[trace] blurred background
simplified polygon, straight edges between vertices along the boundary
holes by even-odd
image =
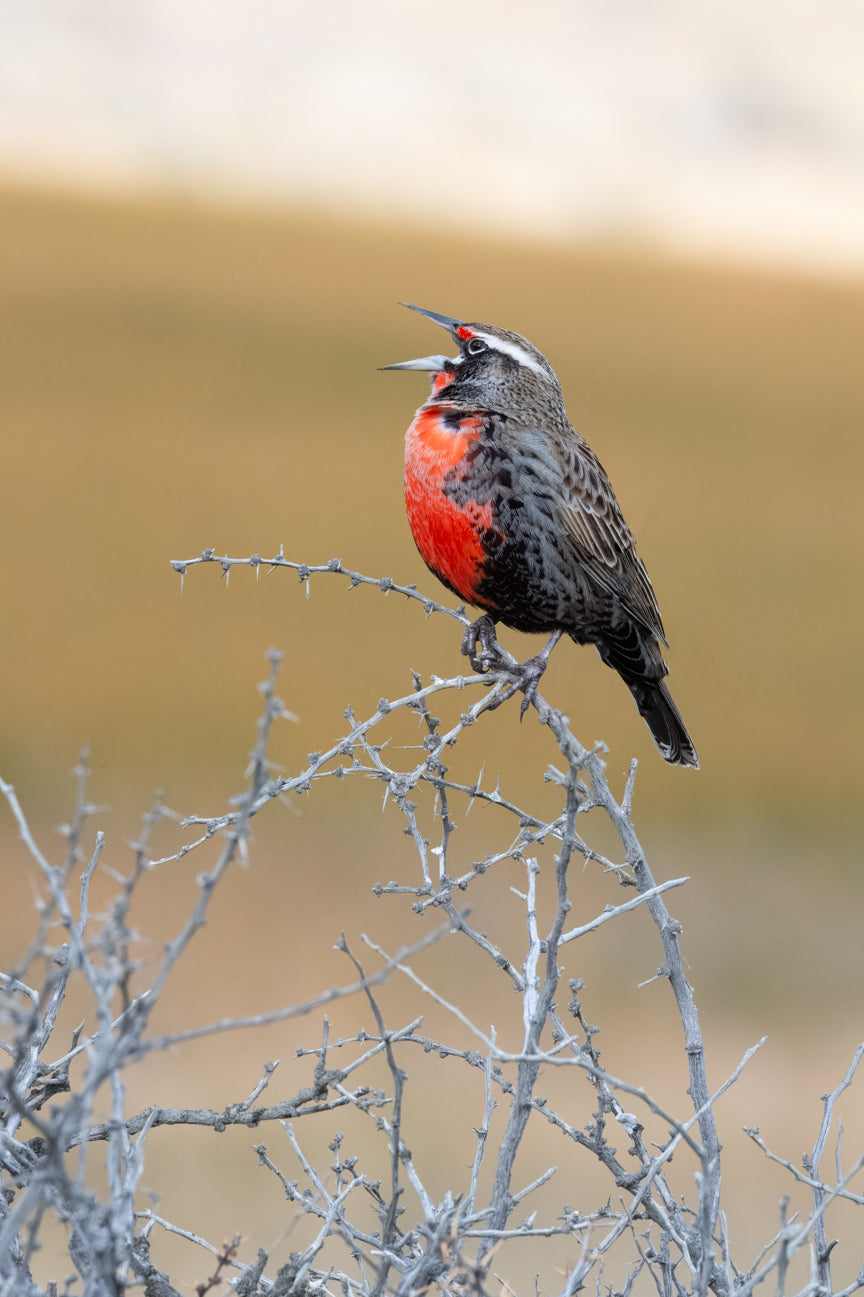
[[[770,1039],[720,1111],[743,1263],[776,1229],[776,1200],[788,1187],[739,1131],[752,1124],[787,1158],[813,1144],[824,1094],[838,1083],[863,1032],[860,868],[862,472],[864,289],[864,13],[857,3],[535,2],[532,7],[482,0],[454,12],[383,0],[322,6],[231,0],[0,0],[0,403],[3,413],[2,599],[0,773],[14,785],[45,847],[62,857],[56,826],[71,815],[76,754],[88,742],[111,866],[121,870],[156,787],[179,813],[219,814],[242,787],[270,645],[285,650],[280,693],[300,722],[279,733],[274,756],[290,772],[341,735],[348,703],[361,716],[410,688],[409,668],[447,676],[462,669],[455,625],[330,576],[312,583],[311,598],[288,575],[191,569],[182,591],[168,563],[203,550],[327,560],[443,594],[414,552],[401,501],[401,435],[427,391],[422,374],[379,374],[376,366],[439,350],[440,331],[395,305],[401,300],[525,333],[558,369],[571,416],[607,467],[655,584],[670,638],[671,686],[703,760],[698,776],[664,766],[623,688],[592,652],[565,645],[554,656],[544,690],[584,742],[606,741],[614,787],[638,755],[635,818],[657,877],[693,876],[669,907],[682,919],[715,1085],[762,1034]],[[165,1030],[281,1006],[351,977],[330,949],[340,932],[371,931],[392,948],[421,934],[411,913],[370,893],[374,881],[414,877],[410,847],[375,786],[346,783],[261,818],[250,869],[228,877],[164,1012]],[[287,1225],[283,1204],[241,1137],[182,1139],[152,1136],[147,1175],[165,1215],[218,1241],[237,1232],[266,1247]],[[646,915],[626,947],[595,937],[583,956],[587,1014],[610,1033],[606,1064],[685,1110],[686,1070],[673,1019],[659,1049],[648,980],[662,957]],[[129,1104],[194,1102],[219,1107],[247,1096],[267,1058],[294,1053],[296,1028],[191,1046],[136,1072]],[[530,806],[553,753],[538,726],[505,708],[464,759]],[[201,863],[192,858],[147,881],[137,919],[145,972],[188,911]],[[2,967],[26,947],[34,878],[8,815],[2,817]],[[471,1156],[445,1124],[434,1130],[442,1184]],[[585,873],[583,921],[621,894]],[[202,1260],[153,1248],[161,1267],[200,1281]],[[464,974],[454,953],[443,969],[432,954],[423,967],[443,988]],[[462,858],[490,849],[479,817],[466,826]],[[437,1103],[458,1092],[459,1077],[435,1080]],[[538,644],[513,634],[506,643],[524,657]],[[521,941],[518,912],[498,935]]]

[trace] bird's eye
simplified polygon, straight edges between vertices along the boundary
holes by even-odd
[[[479,337],[473,337],[467,342],[466,349],[467,354],[472,355],[476,355],[480,354],[488,349],[488,345]]]

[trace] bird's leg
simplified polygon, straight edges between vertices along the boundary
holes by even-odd
[[[508,670],[507,664],[502,658],[497,640],[494,621],[489,614],[485,614],[466,628],[461,645],[461,652],[468,657],[474,671],[481,674],[496,670]],[[478,654],[478,643],[481,650]]]
[[[524,695],[520,711],[520,721],[536,695],[537,684],[547,668],[549,656],[563,634],[561,630],[555,631],[540,653],[520,664],[512,665],[504,659],[497,641],[494,621],[490,615],[485,614],[467,628],[463,636],[461,652],[468,657],[473,669],[482,674],[492,671],[499,671],[509,676],[511,683],[507,690],[490,705],[495,708],[508,699],[519,689]]]
[[[536,694],[537,685],[548,665],[549,657],[562,636],[563,631],[559,629],[555,631],[540,653],[522,663],[513,671],[514,678],[514,689],[520,689],[523,693],[523,699],[520,709],[520,722]]]

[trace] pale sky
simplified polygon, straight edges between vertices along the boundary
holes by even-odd
[[[0,178],[153,189],[364,211],[470,230],[494,229],[531,236],[620,238],[677,249],[864,272],[864,0],[478,0],[462,5],[392,0],[92,0],[0,0]]]

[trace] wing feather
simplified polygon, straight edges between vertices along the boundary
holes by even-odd
[[[524,431],[521,438],[523,449],[530,454],[535,469],[548,478],[553,472],[557,480],[555,495],[562,527],[573,548],[574,557],[591,580],[602,589],[618,598],[626,611],[652,635],[666,643],[660,611],[646,569],[636,552],[635,541],[626,523],[605,471],[591,448],[571,426],[569,437],[552,439],[536,430]]]

